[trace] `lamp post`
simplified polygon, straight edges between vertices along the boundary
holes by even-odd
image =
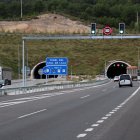
[[[24,61],[25,57],[25,47],[24,43],[25,45],[25,40],[23,38],[22,43],[22,66],[23,74],[22,72],[23,83],[23,87],[25,87],[25,59]]]
[[[18,46],[18,77],[20,80],[20,55],[21,57],[20,52],[20,46]]]
[[[22,0],[20,0],[21,8],[21,19],[22,21],[23,13],[23,5]]]

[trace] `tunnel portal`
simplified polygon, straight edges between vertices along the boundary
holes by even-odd
[[[116,61],[114,62],[113,62],[107,67],[106,72],[107,77],[111,79],[115,77],[116,76],[118,76],[122,74],[126,74],[127,72],[127,67],[130,66],[132,66],[127,63],[123,61]]]
[[[119,76],[121,74],[125,74],[127,71],[127,67],[130,66],[131,66],[131,65],[123,61],[112,61],[106,68],[105,72],[107,77],[111,79],[113,79],[115,76]],[[42,62],[41,62],[34,66],[34,67],[31,72],[31,78],[36,79],[46,79],[46,75],[42,74],[42,73],[41,69],[46,66],[46,62],[44,61]],[[59,76],[57,75],[49,75],[48,78],[56,78]]]
[[[45,76],[42,72],[43,67],[47,66],[46,65],[46,62],[44,61],[42,62],[41,62],[34,66],[34,67],[31,72],[31,78],[34,79],[46,79],[46,74]],[[48,75],[47,78],[56,78],[59,76],[57,75]]]

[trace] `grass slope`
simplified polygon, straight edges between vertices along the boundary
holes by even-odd
[[[46,56],[51,57],[68,57],[69,61],[69,74],[70,72],[70,68],[72,65],[73,73],[77,75],[81,74],[86,75],[93,75],[100,74],[104,68],[105,61],[118,60],[122,60],[127,62],[132,65],[137,65],[138,53],[138,47],[140,47],[140,40],[132,39],[134,40],[64,40],[32,41],[26,41],[25,44],[27,52],[26,55],[29,59],[26,59],[26,65],[27,65],[32,69],[34,65],[35,65],[39,62],[45,60]],[[0,35],[0,64],[4,66],[12,67],[14,74],[13,73],[14,78],[18,78],[18,71],[21,70],[22,60],[21,61],[22,47],[22,36],[24,36],[25,35],[9,34],[2,34],[4,35]],[[19,56],[20,53],[20,58]]]

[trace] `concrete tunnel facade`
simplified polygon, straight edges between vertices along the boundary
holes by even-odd
[[[112,79],[113,78],[115,77],[113,76],[119,76],[121,74],[125,74],[127,71],[127,67],[130,66],[131,66],[131,65],[124,61],[119,61],[113,60],[115,61],[110,61],[109,65],[108,63],[107,66],[105,68],[105,73],[107,77]],[[46,67],[46,63],[47,62],[43,61],[34,66],[32,70],[31,71],[31,78],[34,79],[45,79],[46,77],[47,76],[43,74],[41,70],[45,65]],[[50,75],[49,77],[48,75],[48,78],[52,78],[53,77],[54,79],[54,76]],[[56,78],[57,78],[57,74],[55,77]]]

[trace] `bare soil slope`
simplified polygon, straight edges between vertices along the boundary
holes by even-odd
[[[29,21],[1,21],[0,24],[0,32],[14,32],[31,33],[67,33],[89,33],[90,29],[89,27],[82,24],[81,22],[77,21],[73,21],[68,18],[65,17],[60,15],[54,14],[46,14],[42,15],[39,15],[37,19],[33,19]]]

